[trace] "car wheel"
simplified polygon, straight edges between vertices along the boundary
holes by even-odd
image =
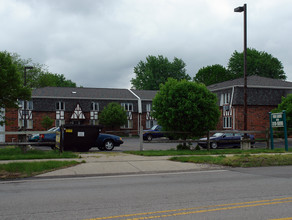
[[[148,134],[147,137],[147,141],[151,141],[152,139],[152,135]]]
[[[113,150],[114,146],[114,144],[112,140],[106,140],[104,143],[104,148],[106,151],[110,151]]]
[[[217,149],[217,147],[218,147],[216,142],[212,142],[211,145],[212,150],[213,149]]]

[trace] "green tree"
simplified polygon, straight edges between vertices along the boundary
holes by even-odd
[[[199,70],[196,75],[193,79],[196,82],[205,84],[206,86],[217,83],[229,80],[234,79],[235,76],[229,72],[226,68],[221,65],[217,64],[214,65],[205,67],[204,67]]]
[[[279,79],[286,79],[286,77],[285,72],[284,72],[282,63],[276,58],[272,56],[272,55],[265,52],[258,51],[255,49],[247,49],[247,76],[256,75],[270,78]],[[237,77],[235,78],[243,77],[244,73],[243,74],[244,70],[243,66],[244,62],[243,52],[239,53],[240,52],[235,51],[229,60],[228,66],[228,70],[234,75]]]
[[[38,88],[50,86],[53,87],[76,87],[76,83],[72,82],[71,80],[67,80],[64,76],[63,74],[54,74],[47,72],[45,73],[43,73],[39,74],[39,76],[36,82],[37,89]]]
[[[284,109],[286,112],[286,117],[287,127],[291,129],[290,130],[292,129],[292,94],[290,94],[286,97],[282,97],[282,101],[278,106],[278,107],[272,110],[273,113],[282,112]]]
[[[164,84],[168,78],[173,78],[179,80],[185,79],[190,80],[190,76],[186,74],[185,64],[182,60],[175,57],[172,63],[165,57],[160,55],[157,57],[153,56],[149,56],[146,58],[146,62],[140,61],[136,67],[134,67],[134,73],[136,74],[136,78],[131,78],[132,87],[136,89],[147,90],[158,90],[160,84]]]
[[[153,101],[153,115],[158,121],[158,122],[165,130],[170,131],[191,132],[193,136],[198,137],[206,134],[208,130],[215,129],[219,119],[220,113],[217,103],[217,96],[208,90],[205,85],[185,80],[178,81],[174,79],[169,79],[165,84],[160,86],[160,90],[156,95]]]
[[[126,112],[121,106],[120,104],[113,102],[111,103],[109,103],[102,111],[99,116],[99,118],[100,124],[101,124],[112,129],[116,128],[115,127],[124,125],[127,121],[127,117]]]
[[[47,115],[44,117],[43,118],[41,122],[42,127],[46,129],[44,130],[48,130],[48,128],[52,127],[54,120]]]
[[[27,100],[31,97],[31,90],[28,88],[23,86],[23,84],[21,78],[21,74],[17,71],[17,67],[14,63],[12,57],[9,53],[5,51],[6,52],[0,52],[0,109],[3,108],[10,108],[17,107],[18,101],[18,99]],[[0,122],[2,125],[5,121],[3,114],[2,115],[0,111]]]
[[[30,88],[38,88],[50,86],[53,87],[76,87],[76,83],[75,83],[70,80],[66,79],[64,75],[62,74],[55,74],[51,73],[48,71],[48,67],[46,65],[37,63],[33,63],[32,59],[31,58],[27,59],[22,59],[19,54],[15,53],[11,54],[14,63],[17,67],[18,72],[22,74],[21,80],[25,79],[24,78],[24,67],[27,66],[32,66],[33,68],[34,69],[28,71],[26,75],[27,80],[27,86]]]

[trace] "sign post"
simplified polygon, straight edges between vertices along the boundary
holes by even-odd
[[[288,142],[287,133],[286,116],[286,111],[284,110],[283,109],[282,113],[273,113],[269,112],[270,124],[271,142],[271,147],[272,151],[274,149],[273,132],[273,128],[276,127],[284,127],[284,131],[285,145],[285,151],[288,151]]]

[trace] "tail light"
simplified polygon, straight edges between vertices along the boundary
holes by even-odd
[[[40,134],[40,139],[43,139],[44,138],[44,134]]]

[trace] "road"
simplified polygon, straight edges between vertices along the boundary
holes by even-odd
[[[292,218],[292,176],[291,167],[283,167],[251,168],[240,168],[191,172],[185,173],[152,174],[103,177],[89,177],[66,179],[32,179],[9,182],[0,182],[0,219],[97,219],[113,219],[118,220],[122,219],[135,220],[150,219],[181,220],[201,219],[216,220],[220,219],[224,220],[269,219],[285,219]]]

